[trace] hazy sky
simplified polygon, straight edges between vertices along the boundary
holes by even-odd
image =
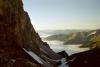
[[[23,0],[24,4],[24,6],[25,10],[29,13],[31,20],[32,23],[35,28],[35,29],[39,30],[50,29],[96,29],[100,28],[100,0]]]

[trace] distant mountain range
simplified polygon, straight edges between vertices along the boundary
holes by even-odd
[[[76,29],[71,29],[73,30],[68,29],[66,30],[37,30],[38,33],[42,33],[55,35],[62,34],[68,34],[72,33],[85,31],[90,31],[88,30],[82,30],[78,29],[80,30]]]
[[[80,47],[90,47],[90,45],[88,44],[86,44],[92,42],[90,40],[94,38],[94,41],[97,36],[97,41],[100,39],[99,37],[100,33],[100,30],[94,30],[86,31],[88,30],[85,31],[80,31],[72,33],[66,34],[57,34],[50,36],[46,37],[45,40],[59,40],[64,42],[64,44],[84,44]],[[95,46],[91,45],[94,47],[96,47],[96,44]],[[97,43],[98,42],[96,42],[96,43]]]

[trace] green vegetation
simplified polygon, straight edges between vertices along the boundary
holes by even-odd
[[[89,47],[91,49],[100,48],[100,30],[97,30],[93,32],[96,32],[94,33],[92,32],[88,37],[87,39],[81,47]]]
[[[92,36],[91,38],[91,36],[87,39],[86,43],[85,43],[80,47],[89,47],[91,49],[100,48],[100,35],[98,36],[94,36],[96,35]]]

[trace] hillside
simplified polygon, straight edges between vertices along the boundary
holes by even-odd
[[[47,40],[59,40],[64,42],[64,44],[81,44],[86,40],[87,36],[91,31],[87,32],[88,31],[84,32],[78,32],[66,34],[61,34],[49,36],[46,38],[44,39]]]
[[[77,32],[66,34],[59,34],[46,37],[45,40],[59,40],[64,42],[64,44],[82,44],[88,41],[86,40],[89,38],[89,34],[90,35],[98,31],[99,30],[92,30],[88,31]],[[91,35],[91,37],[92,37],[92,36]]]
[[[89,47],[91,49],[100,48],[100,30],[98,30],[96,31],[91,33],[86,40],[86,42],[84,42],[84,44],[80,47]]]

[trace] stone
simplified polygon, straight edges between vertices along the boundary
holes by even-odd
[[[36,60],[29,55],[28,53],[23,50],[23,48],[27,50],[27,51],[31,51],[35,53],[40,57],[42,56],[40,55],[45,55],[47,57],[52,59],[53,60],[61,59],[63,57],[57,54],[51,49],[50,48],[48,44],[42,41],[40,37],[33,27],[31,23],[31,21],[29,17],[27,12],[25,10],[24,12],[22,0],[0,0],[0,67],[42,67],[46,65],[41,64]],[[48,63],[47,61],[46,63]]]
[[[100,67],[100,49],[94,49],[92,50],[91,50],[79,53],[74,54],[69,57],[69,63],[68,61],[69,67]]]

